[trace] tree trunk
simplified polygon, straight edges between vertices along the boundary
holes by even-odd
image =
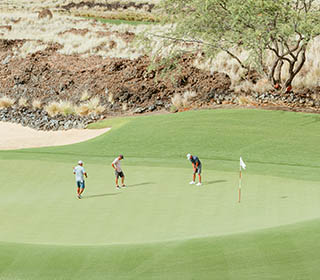
[[[290,63],[289,72],[289,77],[286,81],[284,85],[283,91],[287,91],[288,88],[292,86],[292,82],[293,80],[300,71],[302,68],[306,60],[306,48],[307,47],[303,46],[300,51],[298,55],[301,54],[301,60],[295,70],[294,67],[297,61],[293,61]]]

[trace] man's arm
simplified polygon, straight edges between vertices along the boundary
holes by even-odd
[[[192,162],[193,170],[196,171],[196,165],[193,163]]]

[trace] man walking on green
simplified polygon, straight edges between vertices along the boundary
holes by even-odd
[[[191,184],[195,184],[196,173],[197,175],[198,173],[199,183],[198,181],[197,186],[201,186],[202,185],[201,180],[201,176],[202,166],[201,162],[197,156],[193,156],[189,153],[188,155],[187,153],[187,159],[192,163],[193,169],[193,180],[189,183]]]
[[[87,179],[87,174],[83,166],[83,163],[80,159],[77,166],[73,168],[73,172],[75,175],[77,187],[77,195],[80,200],[82,198],[81,194],[82,194],[85,188],[85,186],[84,175]]]

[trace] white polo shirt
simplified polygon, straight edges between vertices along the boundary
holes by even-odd
[[[84,180],[84,176],[85,170],[83,166],[77,165],[74,169],[75,177],[77,182],[78,181],[83,182]]]
[[[115,167],[117,172],[122,172],[121,165],[119,158],[118,156],[112,163]]]

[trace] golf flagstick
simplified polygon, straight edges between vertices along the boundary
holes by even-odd
[[[242,159],[242,157],[240,157],[240,165],[239,180],[239,186],[238,191],[239,195],[238,200],[239,204],[241,201],[241,192],[242,176],[242,167],[245,171],[246,167],[246,166]]]

